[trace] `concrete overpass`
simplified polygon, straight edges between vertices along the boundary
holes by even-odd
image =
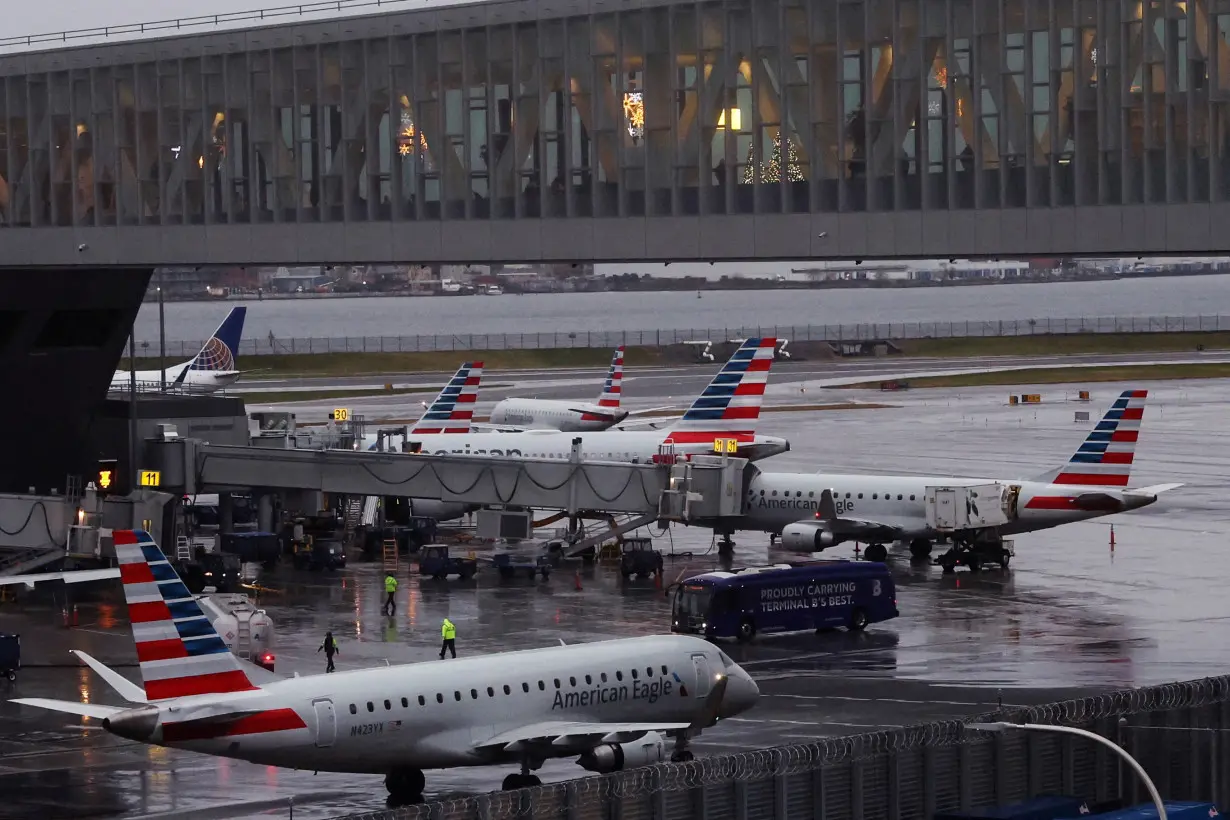
[[[1021,0],[509,0],[0,57],[0,260],[9,265],[93,264],[699,260],[1230,252],[1230,27],[1219,0],[1025,2]]]

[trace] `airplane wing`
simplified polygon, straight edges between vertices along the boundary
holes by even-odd
[[[528,725],[496,734],[484,741],[474,744],[477,749],[504,747],[509,751],[514,751],[525,745],[576,746],[589,742],[595,745],[605,742],[628,742],[631,738],[624,735],[639,736],[652,731],[678,731],[688,729],[691,723],[601,723],[558,721],[545,721]]]
[[[117,713],[125,711],[124,708],[68,701],[39,698],[20,698],[9,701],[16,703],[54,711],[101,719],[109,717]]]
[[[654,429],[662,429],[672,424],[682,418],[682,414],[678,415],[649,417],[637,419],[626,419],[613,429],[624,430],[649,428]]]
[[[24,584],[30,589],[37,583],[55,580],[62,580],[66,583],[77,583],[116,578],[120,578],[120,570],[116,568],[106,568],[104,569],[55,572],[49,573],[40,573],[0,577],[0,586],[6,586]]]
[[[875,536],[888,539],[895,539],[900,533],[900,528],[890,524],[867,519],[859,519],[839,516],[836,510],[836,505],[830,490],[823,490],[814,523],[824,526],[836,535],[855,537],[864,537]]]

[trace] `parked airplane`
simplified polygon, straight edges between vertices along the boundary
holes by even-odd
[[[870,560],[886,560],[885,542],[908,542],[914,558],[930,556],[933,540],[942,533],[933,526],[934,512],[929,519],[927,498],[930,490],[934,506],[935,488],[978,488],[986,509],[969,511],[983,520],[997,523],[956,533],[953,549],[939,560],[948,569],[960,560],[973,568],[983,560],[1007,563],[1009,556],[1003,551],[1002,536],[1046,529],[1064,524],[1136,509],[1154,503],[1159,494],[1183,485],[1164,484],[1128,490],[1127,486],[1148,391],[1124,391],[1065,465],[1028,480],[1010,479],[784,473],[754,472],[747,484],[746,516],[738,522],[738,528],[780,534],[783,549],[810,554],[849,540],[869,544],[863,555]]]
[[[114,536],[144,687],[138,686],[90,657],[79,654],[129,705],[121,707],[38,698],[16,698],[15,703],[100,719],[104,730],[130,740],[269,765],[317,771],[385,774],[391,800],[410,801],[422,795],[425,769],[519,763],[521,771],[505,778],[504,789],[538,785],[534,771],[548,758],[574,757],[589,770],[610,771],[652,763],[662,735],[675,737],[674,760],[690,760],[689,740],[702,730],[754,707],[760,690],[748,674],[712,644],[692,636],[665,635],[605,641],[464,658],[446,664],[431,662],[307,676],[256,684],[225,645],[147,532],[116,530]]]
[[[196,392],[209,393],[234,383],[244,371],[237,370],[235,366],[246,313],[246,306],[238,306],[233,308],[223,322],[194,358],[166,369],[165,374],[167,387],[183,388]],[[143,370],[136,373],[137,389],[155,389],[161,382],[163,370]],[[114,374],[110,390],[129,390],[131,371],[118,370]]]
[[[621,345],[615,350],[602,391],[596,403],[549,399],[507,398],[498,402],[490,413],[487,426],[504,431],[543,429],[565,432],[590,432],[610,429],[629,417],[655,412],[668,408],[660,407],[631,411],[621,408],[623,368],[625,347]]]
[[[582,458],[619,461],[648,462],[657,457],[663,445],[672,445],[677,455],[712,453],[718,439],[733,439],[738,442],[738,456],[756,460],[787,451],[790,444],[783,438],[755,435],[755,427],[758,420],[776,343],[774,338],[746,340],[677,423],[665,431],[630,431],[606,430],[581,435],[544,429],[508,432],[478,432],[467,434],[429,434],[408,436],[406,444],[413,451],[441,454],[464,454],[569,459],[574,440],[581,440]],[[377,441],[375,436],[367,436],[363,445],[370,450]]]

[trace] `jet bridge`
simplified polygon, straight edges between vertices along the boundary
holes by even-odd
[[[688,460],[677,459],[667,448],[653,464],[583,461],[577,444],[568,460],[482,455],[403,453],[370,451],[285,449],[207,444],[193,438],[149,441],[147,453],[160,473],[162,487],[189,494],[229,489],[310,490],[359,496],[393,496],[566,511],[571,515],[586,511],[632,514],[651,520],[688,520],[740,515],[745,460],[724,455],[696,456]]]

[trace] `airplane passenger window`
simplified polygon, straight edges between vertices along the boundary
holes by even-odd
[[[374,704],[371,702],[367,702],[367,708],[369,712],[374,712]]]
[[[915,495],[911,494],[909,498],[912,501],[916,500],[915,499]]]
[[[575,687],[576,685],[576,679],[575,677],[571,677],[569,678],[570,684],[570,686]]]
[[[462,698],[461,693],[459,690],[455,690],[455,700],[459,702]]]
[[[873,500],[878,499],[878,493],[873,493],[873,497],[872,495]]]
[[[779,493],[775,490],[770,494],[774,497],[776,497],[778,494]]]
[[[540,680],[539,682],[538,680],[538,686],[540,690],[541,691],[545,691],[545,685],[544,681]]]
[[[530,691],[528,683],[523,682],[522,684],[523,692],[527,693]]]
[[[809,491],[808,496],[810,498],[814,497],[814,491]]]
[[[638,670],[634,668],[631,671],[631,676],[633,680],[637,680],[638,678]]]
[[[511,694],[511,690],[509,686],[504,684],[503,689],[505,695],[509,695]]]
[[[903,500],[903,496],[902,494],[898,494],[897,496],[897,500],[899,501]]]
[[[488,686],[490,687],[487,687],[487,692],[489,697],[494,697],[495,693],[493,687]]]
[[[420,707],[425,706],[425,697],[421,695],[419,696],[418,697],[418,703]]]
[[[863,497],[863,493],[858,493],[857,497],[858,499],[862,499]]]
[[[442,704],[444,702],[443,695],[442,693],[437,693],[436,697],[437,701],[437,702]]]
[[[478,693],[476,689],[471,689],[472,700],[473,699],[478,699]]]
[[[765,490],[761,489],[763,490],[760,490],[760,494],[762,497],[765,496]]]
[[[353,714],[357,714],[357,709],[356,704],[351,703],[349,709],[350,707],[350,712],[353,716]]]
[[[845,498],[849,499],[850,497],[851,499],[851,493],[847,492],[846,494],[845,492]]]
[[[617,681],[622,681],[623,679],[622,671],[616,671],[616,673],[615,673]]]
[[[409,704],[408,699],[404,697],[402,698],[401,699],[401,704],[403,708],[408,708]]]
[[[560,679],[556,678],[558,679],[554,679],[554,684],[556,689],[559,689],[561,685],[560,683]]]
[[[652,668],[647,668],[646,671],[646,677],[649,678],[653,676],[653,672]]]
[[[588,685],[592,685],[592,676],[587,674],[585,677],[586,684]]]
[[[600,679],[602,683],[606,683],[608,679],[607,677],[607,673],[603,672],[601,673],[600,674]]]
[[[666,665],[661,666],[662,671],[662,675],[664,675],[664,676],[668,674],[668,670]]]

